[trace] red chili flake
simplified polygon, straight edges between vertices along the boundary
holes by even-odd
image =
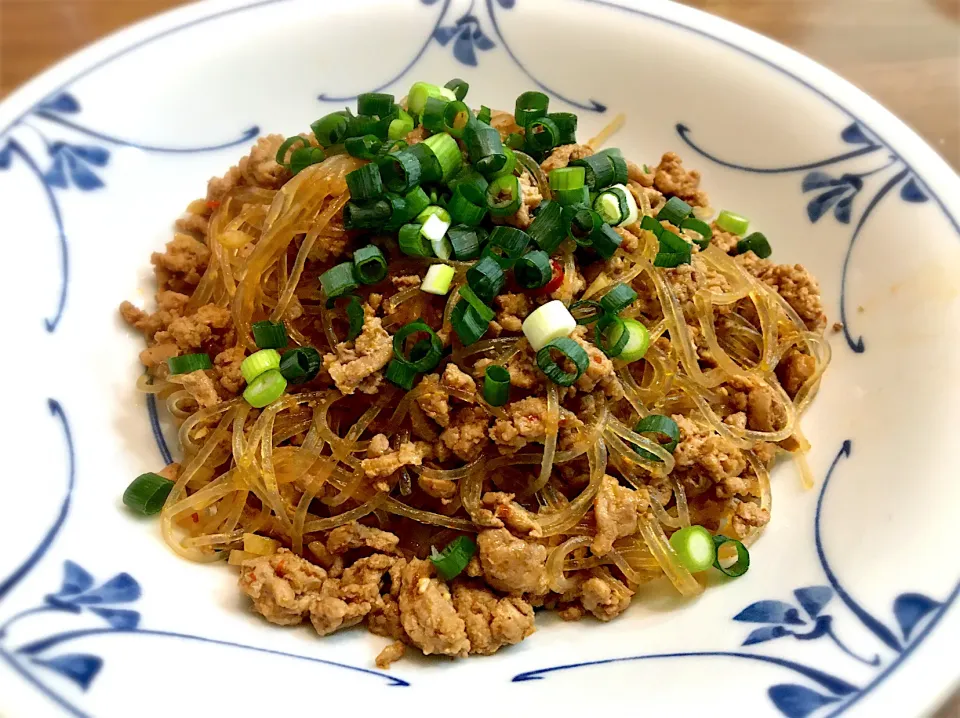
[[[210,200],[205,203],[209,209],[213,210],[217,209],[221,205],[221,201],[215,200]]]

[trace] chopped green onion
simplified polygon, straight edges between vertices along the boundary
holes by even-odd
[[[278,369],[272,369],[257,376],[247,387],[243,393],[244,400],[255,408],[263,408],[278,399],[286,391],[287,382]]]
[[[684,220],[680,226],[681,229],[691,231],[699,235],[701,239],[695,239],[694,242],[699,246],[701,250],[705,250],[709,244],[712,237],[712,229],[709,224],[697,218],[691,217]]]
[[[544,93],[535,91],[529,91],[523,93],[517,97],[515,105],[515,120],[518,125],[525,128],[530,122],[546,115],[549,102],[549,98]]]
[[[321,146],[326,147],[339,143],[346,137],[348,123],[348,119],[340,110],[325,116],[310,125],[316,139]]]
[[[618,148],[607,148],[601,151],[596,155],[603,155],[609,158],[613,169],[613,179],[611,184],[626,184],[628,180],[628,170],[626,162]],[[596,189],[604,187],[601,183]]]
[[[525,140],[524,141],[524,136],[519,133],[514,132],[509,134],[504,143],[508,147],[515,150],[523,149]]]
[[[292,154],[290,161],[290,170],[295,175],[307,167],[322,162],[326,157],[324,150],[318,147],[296,149]]]
[[[483,303],[474,291],[467,285],[462,285],[457,291],[463,299],[468,302],[476,313],[484,322],[488,322],[494,319],[495,313],[490,307]]]
[[[422,113],[428,98],[432,97],[436,98],[455,99],[454,93],[450,91],[432,84],[421,82],[417,82],[412,85],[407,97],[407,108],[410,113],[418,115]]]
[[[738,241],[736,248],[737,254],[742,254],[751,251],[759,257],[763,259],[769,258],[772,254],[772,250],[771,246],[763,233],[755,232],[747,237]]]
[[[515,171],[517,163],[517,159],[515,154],[511,148],[504,146],[503,151],[507,158],[506,164],[499,170],[491,175],[491,179],[493,179],[505,175],[512,175]]]
[[[453,250],[452,245],[446,235],[444,235],[438,239],[430,239],[432,253],[436,257],[445,260],[449,260],[453,258]]]
[[[377,157],[381,157],[402,151],[409,147],[408,143],[405,140],[402,139],[398,140],[392,140],[384,141],[377,152]]]
[[[626,225],[635,223],[640,215],[634,196],[625,185],[615,185],[602,191],[594,202],[594,209],[600,213],[604,221],[612,225]]]
[[[384,192],[379,169],[376,164],[370,163],[359,168],[347,174],[345,178],[348,190],[352,199],[359,200],[376,199]]]
[[[344,227],[348,229],[372,229],[380,227],[391,217],[392,209],[390,203],[382,199],[369,202],[358,202],[350,201],[343,208],[343,219]]]
[[[284,353],[280,360],[279,369],[284,378],[291,384],[301,384],[312,380],[318,375],[321,364],[321,358],[318,351],[314,348],[309,346],[303,346]]]
[[[627,344],[629,337],[624,320],[614,314],[605,314],[596,322],[595,331],[595,344],[607,356],[611,358],[619,357]]]
[[[467,105],[461,101],[454,101],[446,104],[443,109],[441,119],[441,125],[440,129],[457,138],[462,137],[467,124],[474,118]]]
[[[421,123],[425,129],[431,132],[439,132],[444,131],[444,116],[446,108],[449,103],[447,99],[443,98],[429,97],[426,102],[421,117]]]
[[[653,216],[645,215],[641,221],[641,229],[652,232],[655,236],[659,237],[665,231],[662,225]]]
[[[429,267],[425,276],[421,283],[421,290],[428,293],[442,296],[448,294],[455,274],[454,268],[448,265],[440,264],[434,264]]]
[[[275,323],[270,321],[260,321],[253,323],[251,328],[255,343],[259,349],[277,349],[286,347],[288,342],[285,326],[282,322]]]
[[[686,263],[690,263],[692,253],[690,244],[674,233],[664,229],[659,236],[659,251],[654,260],[654,266],[661,267],[675,267]]]
[[[428,137],[422,144],[431,149],[440,167],[440,175],[435,181],[447,182],[459,172],[463,163],[462,155],[455,139],[449,133],[441,132]]]
[[[482,104],[481,107],[477,114],[477,120],[482,123],[489,125],[491,121],[492,112],[490,108]]]
[[[668,452],[672,453],[677,448],[680,438],[680,432],[677,423],[669,417],[656,414],[650,414],[639,421],[634,428],[634,432],[641,434],[656,434],[655,440]],[[660,458],[649,452],[639,447],[634,447],[636,453],[652,461],[661,462]],[[662,437],[667,438],[665,442]]]
[[[567,308],[560,300],[553,300],[537,308],[522,322],[522,330],[534,350],[538,351],[555,339],[568,337],[578,324]]]
[[[631,287],[621,282],[617,282],[600,300],[600,304],[604,311],[611,314],[618,314],[636,300],[638,295]]]
[[[609,154],[600,153],[591,156],[571,161],[568,166],[581,167],[585,170],[585,183],[592,190],[597,191],[614,184],[616,174]]]
[[[345,138],[360,136],[371,134],[382,140],[386,140],[389,128],[389,121],[383,122],[380,118],[366,115],[357,115],[349,118],[345,132]]]
[[[559,168],[552,170],[549,174],[549,185],[552,190],[578,190],[585,186],[585,172],[583,167],[568,167]]]
[[[589,366],[589,358],[585,350],[576,342],[568,337],[559,337],[551,341],[538,350],[536,355],[537,365],[550,380],[561,386],[572,386]],[[575,373],[566,372],[553,357],[552,351],[557,351],[567,360],[573,363],[576,369]]]
[[[557,144],[558,146],[563,145],[576,144],[576,132],[578,119],[576,114],[565,112],[558,112],[554,113],[550,113],[546,116],[553,121],[558,128],[559,134]]]
[[[300,148],[312,148],[309,140],[300,136],[293,136],[286,139],[279,147],[275,157],[277,163],[289,170],[291,166],[290,160],[287,159],[287,154],[289,150],[292,156],[294,149],[294,145],[300,145]]]
[[[477,122],[468,125],[464,133],[464,139],[471,162],[480,173],[488,177],[500,170],[507,162],[499,132],[490,126]]]
[[[548,117],[544,116],[532,120],[525,125],[525,146],[536,152],[547,152],[558,145],[560,136],[560,131],[556,123]]]
[[[406,255],[418,257],[426,257],[431,256],[431,250],[429,242],[421,235],[421,224],[410,223],[405,225],[400,228],[398,238],[400,250]]]
[[[534,250],[524,255],[518,259],[514,267],[514,276],[518,285],[525,289],[538,289],[548,284],[553,275],[553,268],[549,255],[541,250]]]
[[[544,201],[540,206],[537,214],[527,231],[529,235],[540,248],[549,254],[553,253],[567,236],[567,230],[562,216],[564,208],[558,202]]]
[[[716,558],[716,549],[713,536],[705,527],[698,525],[693,525],[681,528],[672,534],[669,540],[671,546],[675,551],[680,562],[691,573],[701,572],[713,565]]]
[[[578,189],[569,190],[565,189],[561,190],[556,190],[553,194],[553,200],[563,206],[584,206],[589,208],[590,204],[589,189],[584,185]]]
[[[486,233],[482,230],[462,224],[448,228],[447,236],[451,243],[454,256],[458,261],[465,261],[477,259],[480,255],[480,244],[486,237]]]
[[[497,225],[490,233],[488,243],[481,254],[494,258],[503,269],[510,269],[527,249],[530,239],[525,231],[505,225]]]
[[[509,401],[510,383],[510,373],[502,366],[493,364],[486,367],[484,380],[483,395],[486,402],[492,406],[502,406]]]
[[[595,230],[591,237],[591,247],[601,258],[608,259],[612,257],[624,239],[608,224],[601,224],[599,228]]]
[[[358,296],[350,294],[345,295],[341,295],[333,299],[327,299],[327,308],[334,308],[338,305],[346,301],[345,313],[348,321],[348,332],[344,341],[350,341],[354,339],[361,333],[364,320],[364,311]]]
[[[592,246],[594,235],[603,225],[602,219],[598,213],[584,206],[569,206],[562,209],[562,220],[566,234],[579,246],[588,247]]]
[[[153,515],[160,512],[168,496],[174,485],[173,481],[152,472],[148,472],[140,475],[131,482],[124,492],[122,498],[124,505],[143,516]]]
[[[437,205],[430,205],[418,214],[416,218],[416,222],[422,224],[426,222],[431,215],[437,215],[442,221],[451,222],[451,216],[446,209]]]
[[[628,363],[641,359],[646,353],[650,345],[650,337],[649,332],[645,325],[633,319],[623,319],[628,338],[626,345],[621,352],[618,358],[623,362]]]
[[[454,78],[447,82],[444,86],[447,89],[453,92],[457,101],[463,101],[465,98],[469,89],[469,84],[465,81],[459,78]]]
[[[412,366],[403,361],[396,359],[391,359],[386,368],[385,374],[385,378],[392,383],[397,386],[408,391],[412,389],[416,378],[417,372]]]
[[[274,349],[262,349],[244,358],[240,367],[241,373],[245,381],[249,384],[258,376],[266,371],[279,368],[281,359],[280,354]]]
[[[480,190],[475,184],[465,182],[457,184],[448,203],[448,209],[453,220],[460,224],[471,226],[479,225],[487,213],[485,190]]]
[[[509,216],[514,214],[519,210],[522,199],[522,193],[519,180],[515,175],[504,175],[496,177],[489,185],[486,194],[486,205],[491,215],[496,216]]]
[[[197,353],[167,358],[167,362],[170,374],[175,375],[190,373],[194,371],[212,369],[212,363],[208,354],[204,353]]]
[[[580,300],[571,304],[567,309],[575,319],[578,325],[588,325],[600,319],[604,314],[604,310],[599,302],[591,300]]]
[[[495,258],[490,256],[482,256],[480,260],[467,270],[466,278],[470,287],[482,301],[489,303],[503,289],[506,279],[502,268]]]
[[[391,191],[399,193],[405,193],[409,191],[420,182],[421,174],[421,161],[408,149],[379,159],[378,163],[384,185]]]
[[[401,109],[397,118],[390,121],[388,128],[387,137],[388,140],[403,140],[414,128],[414,119],[406,111]]]
[[[391,193],[386,193],[385,198],[390,202],[391,212],[389,220],[383,225],[385,229],[394,231],[399,229],[402,225],[412,221],[431,203],[424,190],[419,186],[402,196]]]
[[[438,365],[442,356],[443,346],[436,334],[425,322],[418,320],[401,327],[393,337],[393,347],[395,356],[400,360],[407,363],[418,372],[425,372],[430,371]],[[409,355],[405,354],[405,346],[409,337],[425,333],[431,344],[430,350],[423,357],[413,361]]]
[[[332,299],[351,292],[357,289],[359,285],[357,280],[354,262],[344,262],[329,269],[319,276],[321,287],[327,299]]]
[[[689,216],[692,210],[690,205],[678,197],[674,196],[669,199],[655,218],[659,221],[667,221],[677,227]]]
[[[357,113],[361,115],[375,115],[381,117],[385,117],[393,111],[395,99],[393,95],[386,93],[368,92],[357,95]]]
[[[452,222],[445,220],[440,216],[436,214],[431,214],[421,226],[421,234],[432,243],[441,241],[445,236],[447,230]]]
[[[355,275],[361,284],[375,284],[383,280],[388,272],[387,263],[380,249],[372,244],[354,251],[353,261],[355,266]]]
[[[477,549],[476,545],[473,540],[465,536],[459,536],[444,548],[442,552],[438,552],[435,547],[431,547],[430,560],[433,564],[440,578],[449,582],[464,570]]]
[[[430,145],[424,141],[410,146],[395,155],[388,156],[398,156],[402,154],[406,157],[411,157],[420,165],[420,171],[419,182],[425,183],[441,181],[442,173],[441,166]]]
[[[716,220],[716,225],[722,230],[737,235],[741,236],[745,234],[749,226],[749,220],[745,217],[727,210],[722,210]]]
[[[489,327],[489,320],[485,320],[473,307],[468,301],[460,301],[454,307],[451,313],[451,323],[454,330],[463,344],[468,346],[476,342],[485,334]]]
[[[453,192],[458,186],[465,185],[473,185],[481,194],[481,198],[480,203],[483,204],[482,193],[485,193],[489,183],[485,177],[468,164],[462,166],[461,170],[448,183],[448,188]]]
[[[739,577],[746,573],[750,565],[750,557],[748,549],[738,540],[719,535],[714,535],[713,540],[716,550],[716,557],[714,561],[713,566],[729,577]],[[737,554],[737,560],[731,565],[726,567],[721,564],[719,554],[722,547],[728,544],[732,545],[735,549]]]
[[[383,144],[378,138],[373,135],[366,135],[364,136],[347,138],[344,142],[344,146],[348,154],[359,159],[370,160],[375,159]]]

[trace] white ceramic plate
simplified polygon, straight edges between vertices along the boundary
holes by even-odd
[[[741,28],[675,4],[625,1],[431,0],[324,2],[262,0],[191,5],[118,33],[53,68],[0,104],[0,193],[4,208],[4,464],[0,566],[0,714],[17,718],[62,714],[108,716],[318,714],[518,714],[525,706],[543,715],[596,713],[615,706],[674,715],[917,715],[941,702],[960,673],[956,515],[960,494],[953,444],[960,421],[959,343],[960,182],[941,159],[901,123],[859,91],[809,60]],[[402,95],[414,79],[442,81],[456,75],[471,82],[471,96],[499,108],[533,85],[551,93],[555,105],[579,112],[585,137],[621,110],[630,120],[615,141],[628,156],[652,162],[672,148],[701,170],[715,206],[739,209],[773,240],[776,260],[804,262],[821,280],[830,317],[845,326],[831,337],[835,358],[805,425],[818,486],[805,493],[789,465],[776,471],[773,522],[754,550],[752,571],[686,604],[642,594],[624,616],[610,624],[561,622],[542,615],[535,637],[487,659],[402,661],[386,674],[371,669],[382,640],[358,630],[320,640],[309,630],[271,627],[247,609],[227,568],[186,564],[165,548],[152,521],[136,521],[118,500],[130,477],[163,464],[166,450],[143,397],[134,391],[139,340],[122,326],[115,309],[122,299],[152,296],[148,256],[168,239],[173,218],[241,154],[259,129],[291,134],[360,92],[383,87]]]

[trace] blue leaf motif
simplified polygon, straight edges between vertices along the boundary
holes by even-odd
[[[9,168],[11,163],[12,151],[9,143],[0,150],[0,170],[5,170]]]
[[[512,9],[515,4],[515,0],[497,0],[498,4],[505,9]]]
[[[756,629],[749,634],[742,644],[744,646],[753,645],[789,635],[793,634],[781,625],[772,625],[766,626]]]
[[[434,33],[434,37],[442,46],[446,46],[450,39],[460,32],[462,28],[456,27],[437,27]]]
[[[63,92],[53,97],[46,99],[39,104],[39,108],[54,112],[67,113],[72,114],[80,111],[80,104],[73,95],[67,92]]]
[[[453,53],[457,60],[465,65],[472,66],[476,66],[477,64],[473,41],[469,30],[460,33],[454,43],[453,49]]]
[[[68,187],[66,176],[64,169],[65,164],[63,154],[57,153],[51,166],[44,175],[45,182],[52,187],[64,188]]]
[[[836,185],[837,181],[832,178],[829,174],[821,171],[813,171],[806,175],[802,183],[802,191],[805,193],[813,190]]]
[[[924,617],[941,606],[941,603],[921,594],[915,593],[904,593],[896,598],[893,607],[893,611],[900,627],[905,640],[909,640],[914,629]]]
[[[474,31],[472,36],[475,46],[482,51],[493,49],[495,45],[483,32],[478,26]]]
[[[103,666],[102,658],[87,654],[67,654],[50,659],[32,659],[33,663],[55,671],[77,684],[81,689],[86,690]]]
[[[800,685],[794,684],[779,684],[771,687],[768,691],[769,696],[777,708],[788,718],[804,718],[824,706],[839,701],[836,697],[824,695]]]
[[[92,575],[73,561],[67,560],[64,564],[64,574],[62,584],[60,589],[56,595],[61,596],[66,596],[78,594],[87,590],[93,586],[94,580]]]
[[[115,576],[98,588],[82,595],[76,599],[76,603],[85,605],[126,603],[136,601],[141,595],[140,585],[132,576],[124,572]]]
[[[842,195],[849,191],[849,187],[841,186],[828,191],[813,199],[807,206],[807,211],[808,217],[811,223],[815,223],[821,218],[838,202]]]
[[[763,600],[754,603],[744,609],[733,618],[733,620],[743,622],[775,624],[803,625],[803,621],[799,616],[797,609],[786,603],[774,600]]]
[[[901,198],[905,201],[913,203],[922,203],[928,201],[929,198],[926,192],[920,185],[916,178],[912,177],[901,187],[900,194]]]
[[[835,206],[834,215],[837,220],[838,221],[844,224],[849,224],[851,220],[852,206],[853,201],[856,195],[852,194],[844,198]]]
[[[421,3],[428,6],[435,4],[438,0],[421,0]]]
[[[70,151],[78,157],[85,161],[101,168],[107,164],[110,155],[109,151],[102,147],[89,145],[68,145]]]
[[[868,137],[859,124],[855,122],[842,131],[841,136],[844,142],[851,144],[872,144],[872,140]]]
[[[833,590],[827,586],[812,586],[794,590],[794,594],[801,606],[811,619],[815,619],[820,613],[825,606],[833,598]]]
[[[89,611],[103,618],[114,628],[120,630],[134,630],[138,627],[140,619],[140,612],[123,609],[115,609],[99,607],[91,607]]]
[[[84,191],[91,191],[103,187],[104,183],[93,173],[85,163],[80,160],[71,152],[66,154],[67,165],[70,178],[77,187]]]

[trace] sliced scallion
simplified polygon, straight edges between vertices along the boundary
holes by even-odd
[[[677,423],[669,417],[657,414],[650,414],[639,421],[635,426],[634,431],[639,434],[653,434],[655,439],[666,451],[671,453],[677,448],[680,438],[680,432]],[[639,447],[634,446],[636,453],[652,461],[662,461],[659,457]]]
[[[327,299],[333,299],[344,294],[352,292],[358,288],[359,284],[357,280],[354,262],[344,262],[329,269],[319,276],[319,280],[323,292]]]
[[[750,557],[748,549],[738,540],[719,535],[714,535],[713,540],[716,550],[716,556],[713,565],[724,574],[730,577],[739,577],[746,573],[750,565]],[[736,551],[737,556],[736,560],[732,565],[724,566],[720,560],[720,551],[724,546],[729,544],[733,546]]]
[[[429,557],[435,568],[439,577],[445,581],[450,581],[464,570],[477,549],[476,545],[473,540],[465,536],[459,536],[444,548],[442,552],[438,552],[435,547],[431,547],[431,553]]]
[[[637,293],[630,286],[618,281],[600,300],[600,304],[604,311],[611,314],[618,314],[637,299]]]
[[[679,228],[681,224],[691,213],[692,209],[690,205],[678,197],[674,196],[669,199],[655,218],[659,221],[665,221],[669,222]]]
[[[486,205],[491,215],[496,216],[509,216],[515,214],[520,208],[522,197],[519,179],[512,175],[503,175],[497,177],[490,182],[486,192]]]
[[[351,294],[344,294],[332,299],[328,299],[326,305],[328,309],[346,305],[344,310],[348,323],[348,330],[345,341],[350,341],[354,339],[361,333],[364,320],[364,311],[358,296]]]
[[[488,212],[485,191],[479,189],[477,185],[470,183],[460,183],[454,189],[447,207],[453,220],[460,224],[471,226],[478,226]]]
[[[421,233],[421,224],[411,223],[402,226],[399,231],[398,237],[398,241],[401,252],[409,256],[422,257],[426,257],[431,256],[431,250],[429,242]]]
[[[534,351],[538,351],[555,339],[568,337],[578,324],[561,300],[553,300],[539,307],[528,315],[522,324],[522,330]]]
[[[623,362],[628,363],[639,360],[644,357],[650,345],[650,337],[649,332],[645,325],[634,319],[624,319],[625,330],[628,336],[627,342],[620,354],[618,358]]]
[[[716,559],[716,549],[713,536],[705,527],[698,525],[693,525],[681,528],[672,534],[669,540],[671,546],[677,554],[680,563],[691,573],[701,572],[711,567]]]
[[[287,382],[278,369],[271,369],[257,376],[247,387],[243,393],[244,400],[255,408],[262,408],[277,400],[286,390]]]
[[[312,380],[318,375],[321,364],[321,358],[319,353],[315,348],[308,346],[296,348],[283,354],[280,361],[279,370],[286,380],[291,384],[301,384]]]
[[[383,145],[381,141],[373,135],[363,135],[365,136],[347,138],[344,142],[344,147],[348,154],[357,158],[367,160],[372,160],[376,158],[378,152]]]
[[[709,224],[699,219],[693,217],[689,217],[681,222],[680,229],[693,232],[699,235],[700,239],[694,239],[694,241],[702,250],[706,249],[709,244],[712,237],[712,229]]]
[[[455,274],[455,269],[449,265],[439,264],[434,264],[429,267],[425,276],[421,283],[421,290],[428,293],[436,295],[444,295],[448,294]]]
[[[489,322],[495,317],[495,313],[490,307],[483,303],[471,287],[467,285],[463,285],[457,291],[463,299],[468,302],[479,317],[485,322]]]
[[[502,268],[495,258],[488,256],[482,256],[466,273],[466,278],[470,287],[482,301],[489,303],[503,289],[506,279]]]
[[[572,386],[589,366],[589,358],[585,350],[576,342],[568,337],[560,337],[550,341],[537,351],[536,357],[538,368],[552,381],[561,386]],[[563,358],[572,362],[575,368],[575,372],[568,372],[563,369],[553,355],[554,351],[558,352]]]
[[[541,92],[535,91],[529,91],[523,93],[517,97],[515,104],[515,119],[518,125],[525,128],[530,122],[546,115],[549,103],[549,99],[547,95]]]
[[[444,85],[445,88],[453,92],[457,101],[463,101],[465,98],[469,89],[469,84],[465,81],[459,78],[453,78]]]
[[[190,373],[194,371],[212,369],[212,363],[208,354],[204,353],[196,353],[167,358],[167,362],[170,374],[174,375]]]
[[[534,250],[520,257],[514,266],[514,277],[517,283],[524,289],[538,289],[544,286],[552,279],[553,269],[549,255],[541,250]]]
[[[122,498],[124,505],[143,516],[152,515],[159,513],[175,483],[155,473],[149,472],[140,475],[126,488]]]
[[[745,217],[728,210],[722,210],[716,220],[716,225],[722,230],[736,235],[743,236],[749,227],[749,220]]]
[[[378,159],[378,165],[380,170],[383,183],[390,191],[398,193],[405,193],[409,191],[420,182],[421,172],[421,163],[412,152],[409,149]]]
[[[546,152],[559,145],[560,131],[556,123],[546,115],[529,121],[525,126],[525,146],[536,152]]]
[[[418,320],[400,327],[393,337],[393,347],[395,356],[411,366],[418,372],[425,372],[430,371],[437,366],[442,356],[443,346],[436,334],[425,322]],[[426,355],[414,361],[406,349],[407,341],[412,337],[416,337],[421,334],[426,334],[431,346]]]
[[[546,201],[541,204],[537,214],[527,231],[529,235],[540,248],[549,254],[553,253],[567,236],[567,231],[562,217],[564,208],[557,202]]]
[[[401,388],[408,391],[412,389],[416,378],[417,372],[412,366],[403,361],[393,358],[387,365],[384,376],[388,381]]]
[[[395,98],[392,94],[373,92],[368,92],[357,95],[357,113],[361,115],[375,115],[380,117],[384,117],[391,113],[394,107]]]
[[[347,174],[345,178],[351,198],[355,200],[361,200],[376,199],[384,192],[379,169],[376,164],[369,163]]]
[[[624,321],[618,316],[614,314],[605,314],[596,322],[594,343],[607,356],[611,358],[618,358],[626,346],[629,338]]]
[[[593,233],[591,237],[591,247],[601,258],[608,259],[612,257],[624,239],[610,225],[603,223]]]
[[[604,314],[604,310],[599,302],[592,300],[580,300],[571,304],[568,309],[578,325],[588,325],[600,319]]]
[[[339,143],[345,138],[348,124],[348,119],[342,111],[338,111],[325,116],[310,125],[315,137],[321,146],[326,147]]]
[[[422,143],[432,151],[440,167],[440,176],[435,180],[427,180],[447,182],[459,172],[463,163],[462,155],[455,139],[449,134],[445,132],[440,132],[430,136]]]
[[[585,184],[585,171],[583,167],[567,166],[568,167],[559,168],[552,170],[549,174],[549,185],[552,190],[580,190]]]
[[[480,255],[482,241],[487,237],[484,230],[462,224],[449,227],[447,236],[451,243],[454,256],[458,261],[467,261],[477,259]]]
[[[692,254],[691,247],[686,241],[674,233],[666,230],[663,230],[658,237],[659,241],[659,250],[654,260],[654,266],[667,268],[678,266],[682,264],[690,263]]]
[[[355,268],[355,274],[360,283],[367,284],[375,284],[383,280],[388,273],[387,262],[381,250],[373,244],[357,249],[354,253],[353,260]]]
[[[493,257],[503,269],[512,268],[515,263],[525,252],[529,244],[530,238],[528,234],[520,229],[504,225],[498,225],[491,231],[487,245],[483,251],[482,255]]]
[[[485,372],[483,392],[484,398],[489,405],[496,406],[503,406],[509,401],[510,383],[510,375],[507,369],[500,365],[492,364],[486,367]]]
[[[763,259],[769,258],[772,253],[772,248],[765,236],[759,232],[754,232],[747,237],[738,241],[736,249],[738,255],[751,251],[759,257]]]
[[[240,365],[241,374],[248,385],[257,377],[261,374],[269,370],[279,368],[281,359],[280,354],[274,349],[262,349],[244,358]]]
[[[451,323],[454,330],[463,344],[468,346],[476,342],[485,334],[489,327],[489,320],[484,320],[468,301],[461,301],[456,304],[451,313]]]
[[[576,132],[578,119],[576,114],[565,112],[556,112],[554,113],[548,113],[547,117],[553,121],[558,129],[558,138],[557,145],[567,145],[576,143]]]

